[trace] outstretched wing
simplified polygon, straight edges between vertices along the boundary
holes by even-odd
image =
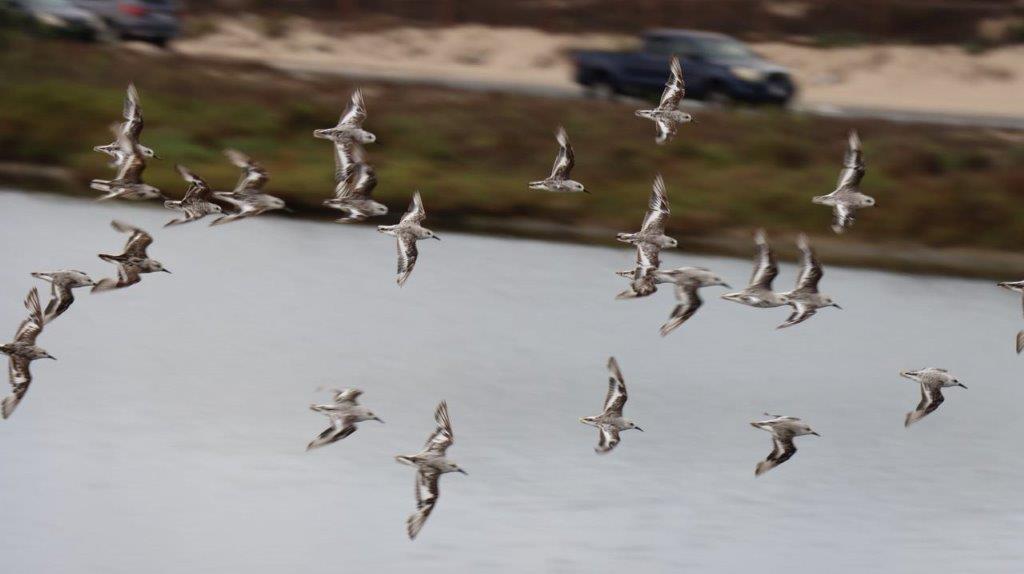
[[[840,234],[855,223],[856,219],[855,209],[845,202],[840,202],[833,206],[833,213],[834,219],[832,229],[835,233]]]
[[[792,436],[773,436],[773,449],[766,459],[758,464],[755,470],[755,476],[758,476],[787,461],[796,453],[797,449],[794,444]]]
[[[137,144],[144,125],[141,108],[139,102],[139,96],[134,83],[129,83],[126,94],[123,106],[123,114],[124,122],[121,127],[121,132],[125,134],[130,140]]]
[[[628,398],[628,395],[622,374],[618,364],[614,357],[610,357],[608,361],[607,366],[609,373],[609,385],[604,404],[603,415],[613,414],[621,417],[623,408]]]
[[[143,230],[117,220],[112,221],[112,227],[116,230],[123,233],[132,233],[126,243],[124,250],[125,255],[132,257],[147,258],[147,247],[153,243],[153,237]]]
[[[663,234],[667,217],[670,213],[666,187],[662,176],[658,174],[654,181],[649,201],[648,211],[642,224],[641,231],[645,233]]]
[[[404,285],[414,268],[418,255],[417,240],[411,234],[399,232],[397,235],[398,275],[397,282],[399,286]]]
[[[17,330],[14,339],[17,342],[26,345],[35,345],[38,335],[42,331],[44,324],[44,316],[40,304],[38,292],[37,288],[33,287],[29,292],[24,301],[24,305],[29,312],[29,317],[22,321]]]
[[[596,452],[600,454],[606,454],[615,448],[620,441],[619,432],[617,428],[607,425],[599,425],[598,445],[595,449]]]
[[[407,211],[402,217],[400,221],[400,225],[411,224],[420,224],[425,217],[425,209],[422,202],[421,196],[419,191],[415,191],[413,197],[413,198]]]
[[[362,123],[365,119],[367,115],[365,105],[361,91],[358,89],[351,95],[351,101],[339,121],[338,126],[343,126],[355,128],[361,127]]]
[[[779,329],[785,328],[802,322],[814,315],[817,311],[817,308],[800,303],[791,303],[794,310],[786,320],[776,328]]]
[[[231,163],[243,171],[234,189],[234,193],[251,194],[260,192],[269,179],[269,175],[263,166],[253,160],[247,155],[235,149],[228,149],[223,151]]]
[[[848,147],[845,153],[843,167],[838,178],[836,190],[857,190],[865,172],[865,165],[863,160],[859,136],[855,130],[851,130],[848,137]]]
[[[348,178],[338,183],[335,189],[335,195],[337,199],[364,199],[368,198],[378,183],[374,168],[368,164],[364,163],[359,163],[354,165],[354,169],[351,170]]]
[[[417,507],[415,512],[407,518],[407,532],[410,539],[414,539],[422,528],[434,508],[439,497],[439,481],[440,473],[430,469],[425,469],[421,467],[417,473],[415,486]]]
[[[28,359],[18,356],[11,356],[9,359],[9,381],[12,388],[12,394],[4,398],[0,404],[0,414],[5,420],[9,417],[26,394],[32,380],[32,376],[29,369],[30,362]]]
[[[433,457],[440,457],[444,456],[449,446],[454,443],[454,437],[451,426],[451,423],[446,402],[442,401],[435,410],[435,419],[437,426],[433,433],[429,436],[420,455],[429,455]]]
[[[353,140],[349,139],[342,139],[344,140],[334,142],[335,168],[335,180],[336,184],[340,184],[348,179],[357,164],[365,163],[365,153],[361,145]]]
[[[685,86],[682,69],[679,60],[677,56],[673,56],[670,66],[670,76],[666,83],[658,108],[664,111],[675,110],[685,95]]]
[[[175,166],[180,175],[189,185],[182,203],[188,203],[194,201],[204,201],[208,202],[213,199],[213,194],[211,189],[203,179],[183,165],[179,164]]]
[[[678,303],[674,308],[669,319],[660,329],[660,334],[664,337],[680,326],[695,314],[701,306],[703,302],[698,293],[698,284],[695,282],[687,282],[682,284],[677,284],[675,290],[676,296]]]
[[[755,235],[755,242],[758,250],[754,261],[754,269],[750,280],[749,285],[771,290],[773,281],[777,276],[779,272],[776,256],[768,243],[764,230],[759,229]]]
[[[810,243],[806,235],[802,234],[798,238],[798,246],[802,254],[802,267],[796,285],[795,291],[799,291],[805,293],[818,293],[818,284],[823,275],[823,270]]]
[[[555,179],[564,180],[569,179],[571,170],[574,166],[574,152],[564,127],[559,126],[556,138],[560,146],[559,150],[550,175],[550,179]]]
[[[935,411],[944,401],[944,397],[938,385],[928,385],[921,383],[921,399],[915,410],[907,414],[905,420],[905,428],[929,414]]]

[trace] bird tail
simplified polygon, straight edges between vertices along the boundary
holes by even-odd
[[[620,241],[629,243],[632,242],[635,237],[636,233],[618,233],[616,238]]]
[[[110,262],[118,262],[123,260],[124,256],[120,255],[100,254],[97,256],[102,260]]]
[[[416,466],[416,464],[412,457],[403,455],[399,455],[395,457],[396,461],[400,463],[412,466]]]
[[[829,201],[830,197],[829,195],[825,195],[823,196],[816,196],[812,197],[812,203],[819,204],[825,204]]]
[[[90,189],[106,193],[111,193],[111,180],[93,179],[89,185]]]
[[[384,234],[394,235],[394,231],[397,226],[395,225],[379,225],[377,228],[379,232],[386,233]]]
[[[528,184],[528,187],[532,189],[541,189],[545,186],[545,181],[543,180],[539,180],[541,181],[533,181]]]
[[[31,276],[36,278],[41,279],[52,282],[53,279],[52,274],[48,273],[38,272],[31,272]]]

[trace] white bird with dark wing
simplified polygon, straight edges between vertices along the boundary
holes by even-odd
[[[349,216],[335,220],[339,223],[360,222],[372,216],[380,216],[388,213],[388,207],[372,199],[371,195],[378,182],[374,168],[366,162],[359,144],[351,141],[334,143],[335,153],[335,197],[323,201],[325,206],[347,212]]]
[[[694,315],[701,306],[703,302],[699,295],[698,290],[703,287],[717,286],[730,287],[722,278],[706,268],[692,267],[682,267],[676,269],[654,271],[654,278],[656,283],[671,283],[675,285],[675,292],[677,303],[672,312],[668,321],[661,326],[660,334],[664,337],[677,328]]]
[[[396,237],[397,241],[398,261],[397,282],[399,286],[404,285],[415,265],[418,255],[417,241],[422,239],[431,238],[441,240],[430,230],[420,226],[425,217],[425,211],[419,191],[416,190],[409,208],[397,225],[382,225],[377,227],[379,232]]]
[[[8,356],[9,366],[9,379],[12,389],[12,394],[4,398],[0,404],[0,413],[4,419],[9,418],[26,393],[32,381],[32,376],[30,370],[30,363],[35,360],[46,358],[56,360],[48,352],[36,345],[37,338],[43,329],[45,323],[36,288],[32,288],[25,300],[24,304],[29,311],[29,317],[22,321],[16,332],[13,342],[0,345],[0,352]]]
[[[1004,282],[998,283],[998,286],[1024,295],[1024,281],[1018,281],[1014,282]],[[1019,355],[1024,349],[1024,330],[1020,330],[1016,336],[1016,350]],[[1022,303],[1024,303],[1024,296],[1022,296]]]
[[[834,221],[831,227],[834,232],[838,234],[842,233],[855,222],[855,213],[857,209],[875,206],[875,199],[860,192],[860,186],[865,170],[859,137],[855,130],[851,130],[848,137],[848,148],[845,154],[843,168],[839,176],[836,189],[828,195],[812,197],[812,202],[816,204],[833,206]]]
[[[645,243],[661,248],[675,248],[678,244],[676,240],[665,235],[665,224],[670,212],[665,185],[662,177],[659,173],[654,180],[647,213],[645,217],[640,231],[633,233],[618,233],[616,238],[620,241],[637,245]]]
[[[723,299],[758,308],[768,308],[781,306],[786,304],[778,294],[773,291],[772,285],[779,272],[776,256],[768,243],[764,229],[759,229],[755,234],[755,242],[757,249],[754,261],[754,269],[747,287],[741,291],[721,295]]]
[[[636,261],[633,269],[616,271],[617,275],[630,279],[630,284],[628,288],[616,295],[616,299],[628,299],[645,297],[657,291],[657,285],[654,274],[660,267],[660,246],[649,243],[639,243],[635,245]]]
[[[362,393],[360,389],[348,388],[344,389],[332,389],[333,395],[333,402],[328,404],[313,404],[309,406],[311,410],[322,414],[328,417],[331,425],[307,445],[307,451],[334,443],[354,433],[357,429],[356,424],[365,421],[374,420],[383,423],[371,410],[364,406],[358,404],[357,399]]]
[[[793,307],[793,311],[787,320],[778,326],[779,330],[802,322],[814,315],[819,308],[830,307],[842,308],[829,297],[820,293],[817,286],[823,275],[823,269],[815,254],[806,235],[800,233],[797,243],[803,258],[801,270],[794,290],[778,294],[784,303]]]
[[[544,180],[529,182],[529,188],[535,190],[553,192],[578,193],[578,192],[589,193],[583,184],[571,179],[570,175],[575,163],[574,151],[564,128],[560,125],[556,134],[556,139],[560,146],[550,175]]]
[[[439,479],[442,474],[452,472],[467,473],[454,462],[446,457],[447,449],[455,442],[446,402],[442,401],[438,406],[434,416],[437,426],[433,433],[429,436],[422,450],[414,455],[396,455],[397,462],[417,467],[416,486],[417,509],[407,520],[407,532],[410,539],[415,538],[432,512],[439,497]]]
[[[933,412],[945,401],[941,389],[945,387],[951,387],[958,386],[966,389],[967,387],[961,383],[946,370],[931,367],[915,371],[900,371],[900,376],[919,383],[921,390],[921,399],[915,410],[907,414],[905,418],[905,427],[909,427],[913,423]]]
[[[263,188],[269,180],[269,176],[264,167],[242,152],[233,149],[229,149],[224,152],[233,165],[242,170],[239,180],[232,192],[214,192],[213,196],[234,206],[235,212],[216,218],[210,225],[217,225],[259,215],[272,210],[287,210],[285,202],[277,197],[264,193]]]
[[[177,170],[181,176],[188,184],[185,196],[182,200],[168,200],[163,203],[166,208],[183,212],[185,217],[169,220],[164,227],[196,221],[210,214],[222,213],[222,208],[211,200],[215,199],[213,191],[203,179],[182,165],[176,165]]]
[[[122,134],[130,141],[134,143],[143,157],[160,159],[153,150],[141,144],[140,139],[144,124],[138,93],[133,83],[129,83],[126,93],[123,108],[123,114],[124,121],[117,125],[115,136]],[[104,153],[114,158],[110,167],[120,167],[128,156],[127,151],[116,136],[114,141],[107,145],[93,147],[94,151]]]
[[[47,324],[65,312],[71,306],[74,301],[73,289],[83,287],[94,286],[95,282],[85,273],[77,270],[62,270],[53,272],[32,272],[31,276],[48,281],[51,285],[51,297],[44,311],[44,319]]]
[[[601,415],[580,418],[579,422],[598,428],[598,444],[594,451],[600,454],[608,453],[620,443],[620,431],[634,429],[644,431],[635,422],[623,416],[623,409],[628,397],[628,395],[622,374],[618,364],[614,357],[610,357],[607,364],[609,372],[609,384]]]
[[[100,179],[93,179],[90,183],[90,188],[107,194],[96,199],[101,200],[115,199],[136,200],[156,199],[164,197],[159,189],[143,181],[142,176],[146,166],[144,154],[137,143],[133,141],[115,125],[111,127],[116,136],[118,144],[124,155],[114,179],[110,180]]]
[[[126,287],[140,282],[142,273],[163,272],[170,273],[160,262],[150,258],[147,253],[147,248],[153,243],[153,238],[147,232],[122,222],[114,220],[111,225],[116,230],[123,233],[130,233],[130,236],[121,255],[98,254],[100,258],[106,261],[114,263],[118,266],[118,278],[103,278],[94,285],[91,291],[96,292],[104,291]]]
[[[363,129],[362,125],[367,116],[366,108],[361,91],[357,89],[352,95],[350,103],[341,117],[337,125],[331,128],[318,129],[313,132],[314,137],[339,142],[347,140],[353,140],[362,144],[372,143],[376,141],[376,136],[372,133]]]
[[[636,110],[635,115],[655,122],[657,130],[656,143],[664,144],[674,138],[679,125],[693,120],[692,116],[678,109],[679,104],[685,95],[685,85],[681,66],[678,57],[673,55],[670,66],[670,76],[666,84],[657,108],[648,110]]]
[[[796,453],[797,449],[794,443],[794,437],[808,435],[821,436],[805,423],[796,417],[774,415],[763,413],[771,419],[749,423],[754,427],[772,433],[773,449],[766,459],[758,463],[755,470],[756,477],[787,461]]]

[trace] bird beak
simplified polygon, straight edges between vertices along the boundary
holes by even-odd
[[[459,472],[463,474],[468,476],[468,473],[462,469],[461,468],[456,471]]]
[[[732,288],[729,284],[722,282],[724,283],[720,283],[720,287],[721,286],[725,288],[730,289]]]
[[[54,360],[57,360],[57,358],[52,356],[53,355],[47,355],[46,358]]]
[[[374,417],[374,421],[375,420],[383,424],[384,424],[384,421],[378,417]]]
[[[838,309],[842,310],[843,308],[837,304],[833,303],[832,307],[833,306]]]
[[[634,427],[635,429],[639,431],[644,432],[644,430],[640,427]]]
[[[163,158],[156,154],[155,154],[152,156],[154,160],[155,159],[162,160]]]
[[[810,434],[814,435],[815,436],[821,437],[822,436],[818,433],[814,431],[813,430]]]
[[[441,238],[435,235],[433,236],[431,236],[435,239],[439,241],[441,240]]]
[[[172,274],[172,272],[170,270],[166,269],[162,269],[162,272],[169,273],[167,274]]]
[[[958,387],[959,386],[966,389],[969,387],[967,387],[961,383],[958,383]]]

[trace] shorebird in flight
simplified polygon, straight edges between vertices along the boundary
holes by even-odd
[[[828,195],[812,197],[812,203],[833,206],[834,221],[831,228],[836,234],[841,234],[855,222],[855,213],[857,209],[875,206],[875,199],[860,192],[860,184],[865,172],[865,166],[862,155],[860,140],[856,131],[852,129],[848,136],[848,148],[844,157],[844,164],[838,180],[836,189]]]
[[[115,136],[122,134],[137,146],[140,153],[146,158],[160,159],[152,149],[142,145],[140,139],[144,124],[138,93],[133,83],[129,83],[126,93],[122,113],[124,120],[116,127]],[[93,147],[94,151],[104,153],[114,158],[110,167],[120,167],[128,156],[127,151],[116,136],[113,142],[106,145]]]
[[[468,474],[453,461],[445,457],[447,449],[455,442],[446,402],[442,401],[438,406],[434,416],[437,427],[428,438],[422,450],[414,455],[396,455],[397,462],[417,467],[416,486],[416,495],[417,509],[407,520],[407,532],[410,539],[415,538],[432,512],[439,497],[439,479],[442,474],[452,472]]]
[[[798,436],[810,435],[821,436],[796,417],[774,415],[763,413],[771,419],[749,423],[754,427],[772,433],[773,449],[766,459],[758,463],[755,470],[756,477],[787,461],[796,453],[797,449],[794,443],[794,438]]]
[[[967,387],[961,383],[946,370],[931,367],[915,371],[900,371],[900,376],[918,382],[921,388],[921,399],[915,410],[907,414],[905,418],[905,427],[909,427],[913,423],[933,412],[945,401],[941,389],[945,387],[951,387],[958,386],[966,389]]]
[[[181,176],[189,185],[183,200],[168,200],[163,203],[166,208],[184,212],[184,217],[168,221],[164,227],[192,222],[214,213],[222,213],[222,208],[211,200],[215,199],[213,192],[204,180],[184,166],[176,165],[177,170]]]
[[[579,192],[590,193],[582,183],[571,179],[570,175],[575,163],[574,151],[563,126],[559,126],[555,136],[560,147],[550,174],[547,179],[529,182],[529,189],[552,192],[563,192],[574,193]]]
[[[29,312],[29,317],[22,321],[17,330],[13,342],[0,345],[0,352],[8,356],[9,368],[9,380],[13,393],[4,398],[0,404],[0,413],[4,419],[9,418],[26,393],[32,381],[32,375],[30,371],[30,362],[41,358],[56,359],[46,351],[36,345],[36,341],[45,324],[37,289],[33,287],[26,298],[24,303]]]
[[[628,288],[616,295],[616,299],[627,299],[645,297],[657,291],[657,282],[655,278],[655,272],[660,268],[660,246],[650,243],[639,243],[635,245],[636,256],[634,268],[626,270],[616,271],[617,275],[630,279],[630,284]]]
[[[665,224],[670,212],[665,185],[662,177],[659,173],[654,180],[647,213],[645,217],[640,231],[633,233],[618,233],[616,238],[620,241],[637,245],[645,243],[653,245],[659,248],[675,248],[678,244],[676,240],[665,235]]]
[[[107,194],[96,199],[100,200],[116,199],[135,200],[157,199],[164,197],[159,189],[142,181],[142,175],[146,167],[145,157],[137,142],[133,141],[115,125],[110,127],[116,136],[118,144],[123,156],[114,179],[110,180],[100,179],[93,179],[90,183],[90,188]]]
[[[31,276],[48,281],[51,285],[51,297],[44,311],[44,319],[47,324],[65,312],[71,306],[74,301],[73,289],[88,286],[94,286],[95,282],[84,272],[75,270],[63,270],[52,272],[32,272]]]
[[[372,143],[376,141],[376,136],[372,133],[363,129],[362,124],[367,116],[366,108],[361,91],[357,89],[352,95],[350,103],[341,117],[337,125],[331,128],[318,129],[313,132],[314,137],[331,140],[337,142],[352,140],[362,144]]]
[[[630,429],[643,430],[630,419],[623,417],[623,409],[628,397],[622,373],[614,357],[610,357],[607,364],[609,372],[609,385],[601,414],[593,416],[580,418],[579,422],[599,428],[598,444],[594,451],[600,454],[608,453],[618,445],[620,441],[619,432]]]
[[[334,143],[335,161],[335,196],[322,202],[325,206],[347,212],[347,217],[336,219],[338,223],[360,222],[372,216],[380,216],[388,213],[388,207],[372,199],[371,195],[378,182],[374,168],[366,162],[359,144],[353,141],[344,141]]]
[[[1018,281],[1014,282],[1004,282],[998,283],[998,286],[1022,294],[1022,302],[1024,302],[1024,281]],[[1020,330],[1016,336],[1016,351],[1019,355],[1024,349],[1024,330]]]
[[[311,410],[322,414],[328,417],[331,424],[316,438],[307,445],[307,451],[336,442],[354,433],[357,429],[356,424],[364,421],[375,420],[382,423],[384,422],[366,407],[358,404],[357,399],[362,393],[360,389],[347,388],[345,389],[332,389],[333,397],[333,402],[328,404],[313,404],[309,406]]]
[[[384,225],[378,226],[378,231],[396,237],[397,241],[398,257],[397,283],[400,287],[406,282],[414,267],[418,256],[417,241],[422,239],[431,238],[441,240],[430,230],[420,226],[425,217],[425,211],[419,191],[416,190],[409,208],[397,225]]]
[[[698,290],[703,287],[716,286],[730,287],[722,278],[706,268],[692,267],[682,267],[677,269],[667,270],[658,270],[653,273],[655,283],[671,283],[675,285],[675,292],[677,304],[673,309],[669,319],[660,327],[660,335],[664,337],[680,326],[697,312],[703,302],[699,295]]]
[[[685,94],[685,85],[681,66],[677,56],[673,56],[670,65],[670,76],[663,91],[658,107],[653,109],[636,111],[635,115],[655,122],[657,130],[656,143],[664,144],[674,138],[679,125],[694,120],[690,114],[680,111],[678,107]]]
[[[781,306],[786,304],[781,297],[773,290],[772,285],[779,272],[776,256],[768,243],[764,230],[760,228],[755,234],[755,242],[757,249],[754,261],[754,269],[747,287],[741,291],[721,295],[723,299],[758,308],[768,308]]]
[[[118,266],[118,278],[103,278],[93,286],[91,292],[98,292],[121,288],[138,283],[141,279],[141,273],[163,272],[170,273],[160,262],[150,258],[147,253],[147,249],[154,239],[147,232],[122,222],[114,220],[111,225],[116,230],[123,233],[130,233],[130,236],[121,255],[99,254],[100,259],[114,263]]]
[[[235,212],[216,218],[210,225],[218,225],[249,217],[256,216],[271,210],[287,210],[285,202],[277,197],[267,194],[262,191],[269,179],[268,175],[264,167],[242,152],[232,149],[228,149],[224,152],[232,164],[242,170],[239,180],[234,189],[229,192],[214,192],[213,197],[228,203],[235,207]]]
[[[823,275],[823,270],[806,235],[800,233],[797,243],[803,258],[802,267],[794,290],[777,295],[783,302],[793,307],[793,311],[787,320],[776,328],[782,329],[800,323],[812,316],[821,308],[830,306],[843,309],[829,297],[818,292],[818,285]]]

